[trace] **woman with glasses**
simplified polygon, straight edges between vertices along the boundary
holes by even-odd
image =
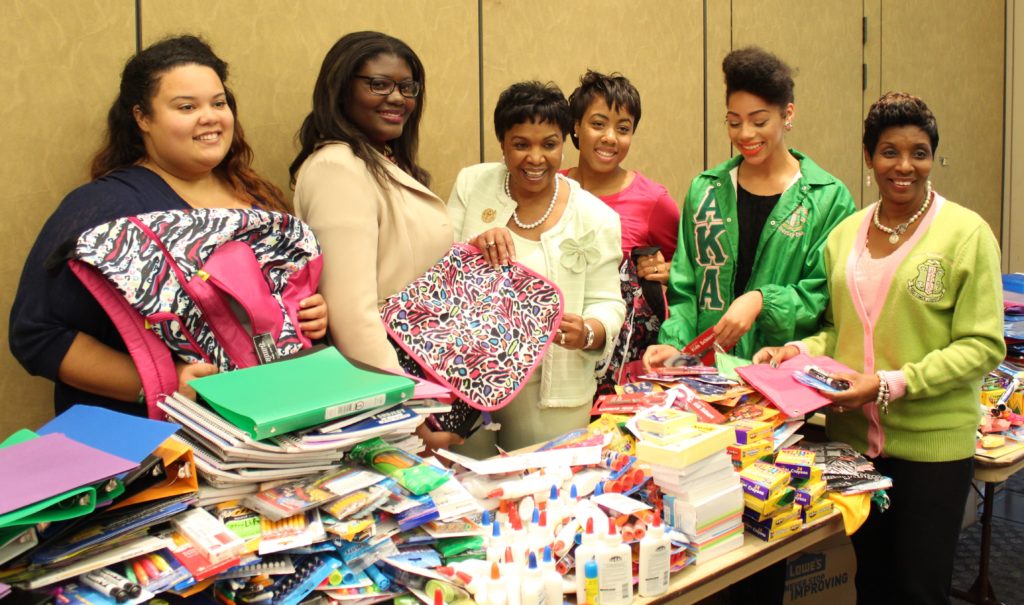
[[[514,84],[500,94],[494,113],[495,131],[504,162],[479,164],[461,170],[447,205],[458,240],[469,239],[495,267],[515,260],[557,284],[563,293],[564,314],[552,347],[548,349],[540,367],[511,403],[491,415],[501,426],[501,432],[477,431],[460,451],[479,457],[493,455],[495,442],[504,449],[515,449],[543,441],[586,425],[596,387],[594,367],[615,341],[626,314],[619,287],[618,267],[622,258],[620,220],[614,211],[575,182],[558,174],[565,138],[572,128],[571,112],[562,91],[552,84],[525,82]]]
[[[396,351],[390,343],[379,314],[379,305],[424,273],[449,250],[453,242],[451,225],[444,202],[429,190],[430,175],[417,162],[419,126],[425,103],[425,71],[419,58],[405,42],[380,32],[364,31],[344,35],[328,51],[314,87],[312,108],[297,134],[302,148],[290,167],[296,214],[311,226],[322,246],[325,263],[320,285],[323,296],[330,301],[329,317],[332,341],[347,358],[381,368],[401,369]],[[432,445],[426,432],[419,433]]]

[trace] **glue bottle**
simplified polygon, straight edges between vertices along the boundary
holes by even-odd
[[[576,585],[577,591],[577,603],[584,603],[586,598],[585,589],[585,569],[586,563],[594,558],[598,544],[598,537],[594,532],[594,521],[592,518],[587,520],[586,525],[586,530],[582,536],[581,543],[576,549],[575,554]]]
[[[521,601],[522,605],[545,605],[546,598],[543,579],[541,570],[538,566],[536,553],[530,552],[529,556],[527,569],[523,572],[521,584]]]
[[[555,564],[550,546],[544,547],[544,555],[541,565],[546,605],[561,605],[563,602],[563,583],[562,576],[555,569]]]
[[[487,601],[488,605],[507,605],[507,585],[505,580],[502,576],[497,562],[491,562],[490,579],[487,584]]]
[[[654,597],[667,593],[669,584],[671,546],[669,538],[665,535],[664,528],[661,524],[660,514],[656,512],[652,524],[648,527],[647,532],[640,541],[639,552],[639,583],[638,592],[641,597]]]
[[[505,548],[505,542],[502,537],[501,530],[501,523],[496,519],[492,524],[492,533],[487,542],[485,550],[487,562],[500,562]]]
[[[631,548],[621,540],[613,520],[608,521],[608,531],[601,543],[597,548],[595,558],[597,562],[600,589],[599,596],[601,605],[617,605],[630,603],[633,599],[632,584],[632,555]]]

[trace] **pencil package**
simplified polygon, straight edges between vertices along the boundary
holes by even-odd
[[[449,475],[443,470],[428,464],[417,456],[397,448],[378,437],[361,443],[353,448],[350,453],[351,458],[373,468],[379,472],[394,479],[403,487],[416,495],[424,495],[448,481]]]

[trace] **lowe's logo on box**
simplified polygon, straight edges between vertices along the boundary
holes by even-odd
[[[790,603],[819,594],[826,593],[847,585],[852,579],[848,571],[828,572],[826,562],[826,554],[805,554],[795,559],[787,565],[787,577],[786,588]]]
[[[810,574],[824,571],[826,566],[826,558],[824,554],[805,553],[799,557],[789,562],[787,568],[787,579],[793,579]]]

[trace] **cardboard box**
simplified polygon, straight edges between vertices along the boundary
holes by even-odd
[[[855,555],[848,537],[840,536],[822,543],[819,548],[792,556],[787,561],[786,587],[784,598],[784,605],[854,605],[856,601],[855,577],[856,569]]]

